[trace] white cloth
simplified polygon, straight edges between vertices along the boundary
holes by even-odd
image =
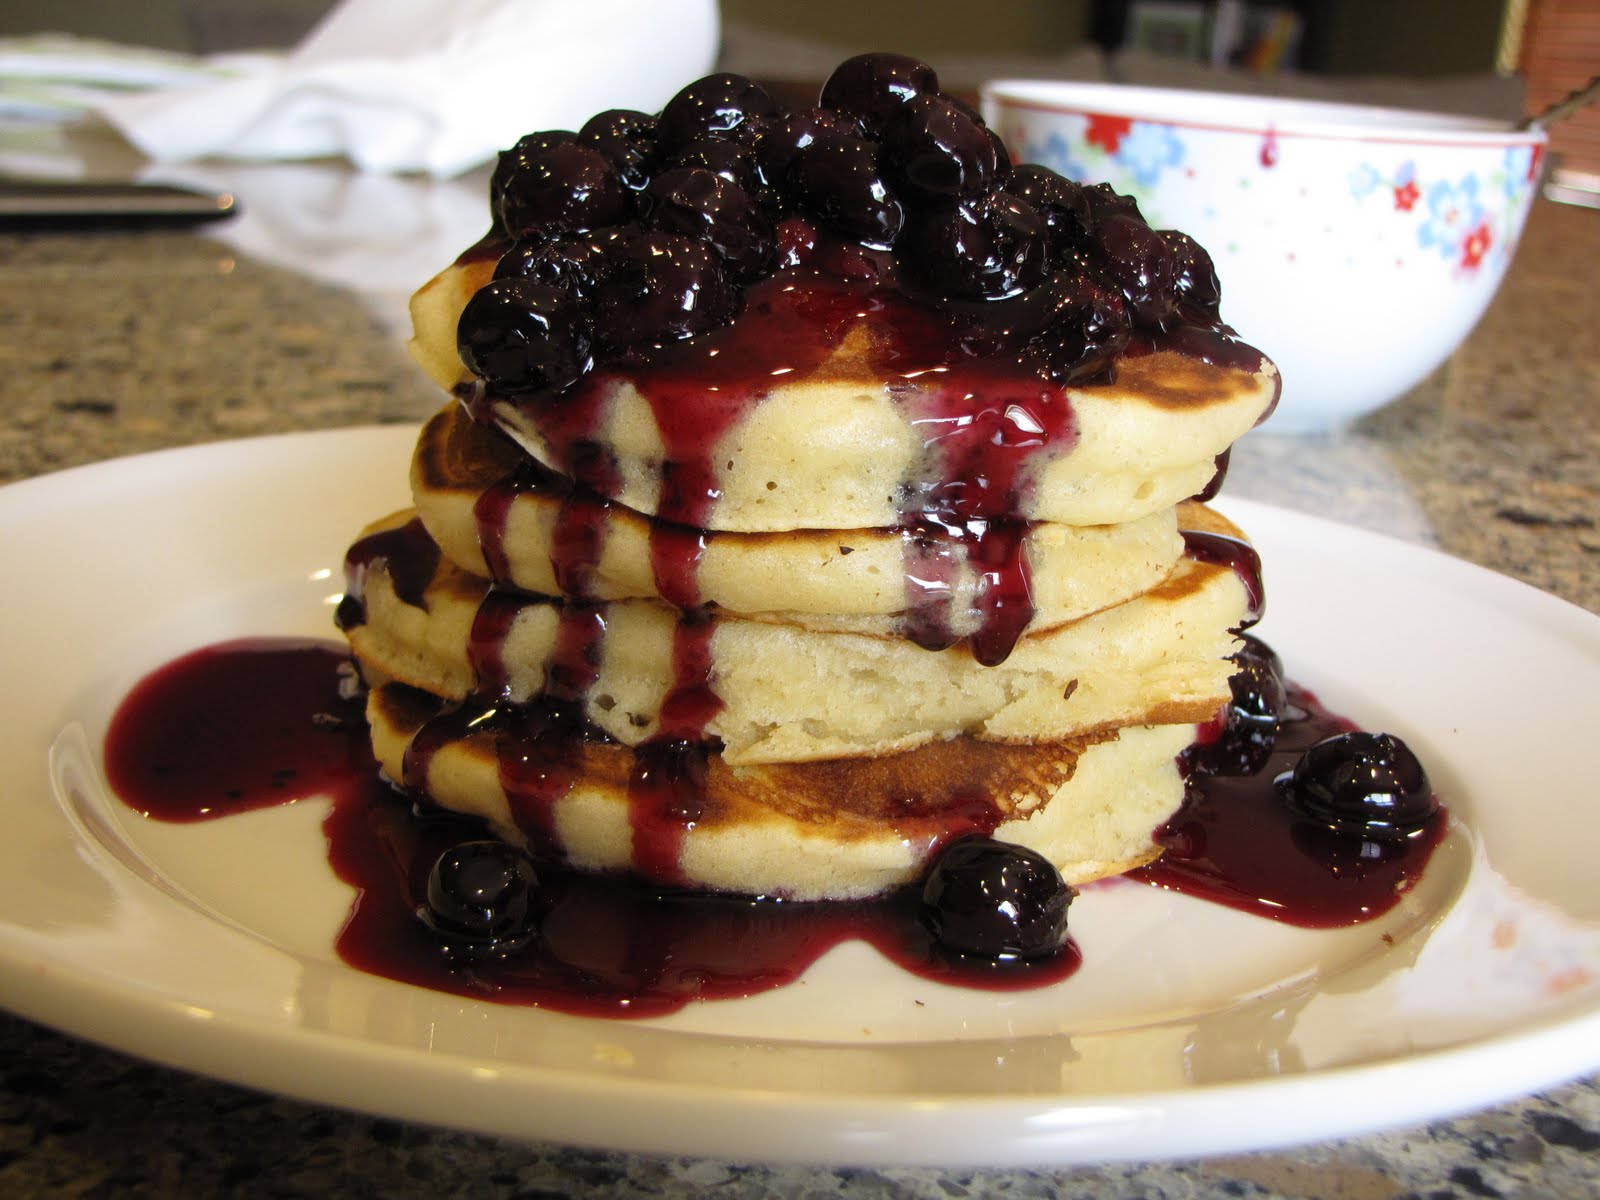
[[[177,84],[129,94],[109,94],[93,107],[131,142],[157,163],[213,158],[266,161],[343,157],[363,170],[453,176],[483,163],[532,129],[575,128],[597,111],[619,107],[656,111],[680,87],[713,68],[720,28],[716,0],[343,0],[303,42],[287,54],[229,59],[227,74],[200,73]]]

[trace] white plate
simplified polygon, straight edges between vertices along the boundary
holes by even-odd
[[[1600,716],[1600,618],[1487,572],[1398,542],[1254,504],[1225,505],[1256,539],[1268,568],[1269,616],[1262,629],[1297,677],[1364,724],[1401,733],[1421,754],[1459,821],[1420,886],[1389,918],[1353,930],[1306,932],[1126,882],[1087,890],[1072,911],[1086,966],[1056,988],[1004,995],[939,987],[902,973],[859,944],[838,948],[790,988],[642,1022],[592,1020],[441,995],[353,972],[330,949],[350,896],[326,865],[318,801],[191,826],[139,819],[106,794],[97,748],[111,710],[137,677],[182,651],[231,635],[329,633],[343,550],[362,523],[404,503],[411,428],[384,428],[247,441],[126,459],[0,490],[0,545],[29,572],[0,590],[0,760],[7,768],[0,847],[0,1003],[28,1017],[171,1065],[315,1101],[494,1134],[746,1160],[1001,1165],[1162,1158],[1268,1147],[1445,1116],[1533,1090],[1600,1067],[1600,890],[1592,866],[1600,822],[1590,738]]]

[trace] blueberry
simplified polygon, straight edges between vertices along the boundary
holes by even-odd
[[[811,222],[797,217],[789,217],[780,221],[775,228],[775,238],[777,246],[777,264],[778,268],[801,266],[808,264],[817,250],[817,230]]]
[[[1162,236],[1136,217],[1117,214],[1097,220],[1093,233],[1103,256],[1101,265],[1104,273],[1121,290],[1136,321],[1146,327],[1164,328],[1174,311],[1177,300],[1177,261],[1173,250]]]
[[[1130,338],[1131,322],[1123,297],[1087,276],[1074,271],[1058,271],[1040,285],[1042,299],[1038,303],[1048,311],[1040,332],[1029,338],[1022,355],[1042,376],[1062,384],[1082,384],[1104,378]]]
[[[999,134],[985,125],[983,127],[992,145],[996,163],[995,183],[1009,190],[1009,181],[1013,168],[1011,156]]]
[[[577,141],[579,135],[571,130],[553,129],[534,132],[524,135],[511,147],[499,155],[497,166],[509,171],[544,153],[554,146]]]
[[[596,147],[574,141],[558,142],[524,153],[506,175],[499,197],[500,225],[515,238],[537,230],[580,232],[625,221],[631,213],[629,194],[611,160]]]
[[[521,850],[499,840],[460,843],[442,854],[429,872],[425,903],[418,908],[418,919],[433,933],[446,957],[454,961],[482,961],[506,956],[526,946],[536,934],[537,918],[534,902],[537,879],[531,862]]]
[[[494,274],[495,279],[524,278],[555,287],[582,301],[592,294],[596,279],[605,259],[604,238],[574,235],[566,237],[531,237],[517,241],[498,260]]]
[[[1238,668],[1230,682],[1232,697],[1231,708],[1243,718],[1261,721],[1278,721],[1288,704],[1281,660],[1268,644],[1252,634],[1240,634],[1241,647],[1231,658]]]
[[[874,145],[863,139],[831,131],[822,131],[797,150],[784,176],[783,187],[798,208],[832,230],[864,245],[879,249],[891,248],[904,223],[904,210],[879,173]]]
[[[1016,295],[1042,281],[1047,261],[1047,237],[1044,222],[1027,203],[1001,191],[981,199],[915,214],[897,245],[897,258],[904,271],[942,296],[970,299],[997,299]]]
[[[739,142],[721,139],[703,138],[689,143],[675,152],[667,165],[671,167],[703,168],[719,175],[733,184],[748,191],[756,189],[760,184],[754,148]]]
[[[1241,634],[1241,649],[1231,657],[1237,669],[1230,679],[1231,700],[1224,712],[1216,739],[1193,746],[1186,757],[1192,769],[1204,773],[1232,776],[1254,775],[1263,768],[1276,743],[1279,721],[1287,705],[1281,662],[1275,652],[1257,637]]]
[[[819,100],[822,107],[844,113],[859,120],[869,128],[876,129],[901,105],[917,96],[939,93],[939,82],[934,69],[919,60],[903,55],[879,52],[862,54],[846,60],[836,67],[822,87]]]
[[[1053,260],[1063,265],[1079,261],[1094,245],[1089,229],[1093,221],[1089,201],[1082,187],[1045,167],[1033,164],[1022,164],[1013,169],[1007,183],[1007,190],[1031,205],[1044,221],[1048,232]]]
[[[1319,742],[1304,752],[1292,770],[1274,781],[1292,810],[1336,832],[1374,841],[1400,841],[1416,832],[1439,808],[1424,768],[1402,740],[1389,734],[1358,731],[1338,734]]]
[[[649,181],[649,166],[655,147],[656,117],[636,110],[614,109],[601,112],[590,118],[577,133],[577,140],[598,149],[613,163],[624,186],[634,190],[642,189]]]
[[[510,175],[522,165],[527,158],[542,153],[553,145],[576,140],[578,134],[567,130],[549,130],[527,134],[511,147],[499,153],[490,179],[489,192],[490,209],[496,228],[500,227],[501,196]]]
[[[905,102],[889,116],[882,127],[882,170],[891,187],[925,202],[981,196],[996,180],[1001,166],[995,140],[981,122],[947,96],[923,95]]]
[[[1220,301],[1220,286],[1211,258],[1205,249],[1187,234],[1174,230],[1165,230],[1160,234],[1172,252],[1176,264],[1175,295],[1178,303],[1198,310],[1200,315],[1214,319],[1218,316]]]
[[[486,284],[471,297],[460,316],[457,333],[459,354],[469,370],[494,388],[507,392],[560,392],[573,385],[592,365],[589,327],[570,293],[532,279],[501,279]]]
[[[1067,911],[1074,894],[1048,860],[1033,850],[977,835],[952,842],[939,853],[923,885],[919,915],[924,925],[942,947],[961,954],[999,960],[1046,956],[1060,950],[1066,937]]]
[[[754,146],[755,162],[760,181],[765,186],[782,191],[793,162],[801,151],[823,135],[858,140],[863,137],[862,127],[853,117],[825,109],[814,109],[788,113],[772,118],[763,125]]]
[[[717,253],[700,240],[661,230],[625,233],[608,251],[604,274],[594,293],[595,337],[612,354],[681,339],[724,325],[737,315],[741,299]]]
[[[1082,186],[1082,194],[1089,209],[1091,221],[1099,221],[1114,216],[1120,216],[1143,222],[1144,219],[1134,198],[1117,192],[1109,184],[1103,183]]]
[[[698,139],[707,137],[743,140],[754,136],[761,121],[778,113],[780,107],[764,88],[744,76],[730,73],[717,73],[700,79],[681,89],[663,108],[657,121],[656,134],[658,145],[669,153]]]
[[[739,282],[764,276],[775,260],[776,246],[773,230],[745,189],[712,170],[696,167],[677,167],[658,175],[646,190],[648,224],[655,228],[692,237],[712,247],[727,265],[731,276]]]

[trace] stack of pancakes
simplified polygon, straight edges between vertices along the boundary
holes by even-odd
[[[500,835],[583,869],[629,871],[664,884],[806,899],[870,896],[918,878],[934,849],[974,829],[1042,851],[1072,884],[1124,871],[1156,855],[1153,832],[1183,799],[1178,757],[1227,702],[1236,630],[1251,618],[1252,589],[1228,563],[1186,553],[1186,530],[1242,540],[1242,534],[1191,498],[1211,481],[1219,456],[1271,406],[1277,376],[1167,351],[1126,358],[1112,382],[1056,390],[1071,433],[1008,459],[1007,509],[952,532],[906,516],[915,497],[950,487],[959,441],[941,441],[935,379],[883,375],[871,312],[806,370],[773,369],[755,400],[735,405],[690,454],[645,369],[613,372],[583,396],[584,413],[541,411],[483,394],[455,353],[456,317],[495,263],[469,254],[424,287],[413,302],[414,353],[432,378],[456,397],[423,428],[411,468],[415,507],[372,525],[352,550],[346,629],[365,683],[375,754],[390,777],[444,808],[483,816]]]

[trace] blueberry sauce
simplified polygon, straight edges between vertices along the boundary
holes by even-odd
[[[628,790],[633,842],[633,865],[645,878],[668,885],[681,882],[680,864],[682,841],[699,816],[712,745],[706,738],[707,727],[723,706],[711,684],[713,622],[704,610],[682,612],[674,631],[671,687],[662,699],[657,732],[635,749]]]
[[[776,383],[813,373],[863,312],[874,315],[874,333],[863,368],[884,379],[923,443],[915,480],[899,494],[906,602],[901,633],[928,649],[945,649],[964,639],[976,659],[988,666],[1003,662],[1035,614],[1024,546],[1029,523],[1023,518],[1039,466],[1072,450],[1079,434],[1068,395],[1016,357],[994,353],[997,335],[978,317],[928,307],[902,291],[888,255],[813,235],[812,266],[796,266],[751,286],[740,320],[702,335],[637,349],[627,371],[598,369],[558,398],[517,404],[518,416],[539,431],[554,470],[528,466],[483,493],[477,510],[480,539],[494,579],[507,575],[501,551],[509,502],[517,492],[537,489],[562,498],[556,571],[562,594],[582,598],[602,549],[606,513],[621,485],[616,461],[601,447],[607,402],[626,381],[645,397],[664,442],[658,517],[652,524],[651,560],[659,595],[685,611],[701,603],[696,574],[720,491],[719,448]],[[1214,329],[1184,326],[1138,344],[1140,353],[1180,342],[1184,353],[1242,369],[1260,369],[1260,354]],[[977,577],[977,626],[962,639],[953,612],[957,577],[965,568]],[[476,420],[493,426],[503,397],[479,382],[461,395]],[[870,264],[848,276],[840,260],[847,251]],[[1227,464],[1219,457],[1217,484]]]
[[[948,571],[923,572],[929,564],[953,567],[952,548],[959,546],[979,578],[977,629],[966,639],[974,659],[987,666],[1003,662],[1035,614],[1024,544],[1028,523],[1021,517],[1032,483],[1030,469],[1041,460],[1070,451],[1078,435],[1066,394],[1032,376],[987,370],[961,362],[939,365],[938,381],[909,392],[913,427],[920,433],[932,478],[905,502],[902,544],[908,552],[908,598],[904,634],[927,649],[943,649],[959,640],[951,627],[951,593]],[[927,366],[917,366],[906,375],[934,374]]]
[[[1329,736],[1355,729],[1353,723],[1326,710],[1311,692],[1290,683],[1271,752],[1255,773],[1238,775],[1194,774],[1189,777],[1183,805],[1156,833],[1164,854],[1154,863],[1131,872],[1127,877],[1302,927],[1327,928],[1357,924],[1387,912],[1419,876],[1447,825],[1439,810],[1399,840],[1342,835],[1295,812],[1278,777],[1288,774],[1307,750]]]
[[[404,603],[418,607],[422,606],[422,594],[438,565],[439,549],[418,518],[413,518],[401,526],[369,534],[359,539],[347,550],[344,565],[348,588],[335,613],[335,624],[342,630],[349,631],[365,622],[365,613],[361,600],[366,572],[375,562],[382,561],[387,565],[395,594]]]
[[[187,822],[286,803],[323,792],[343,797],[356,782],[375,775],[361,699],[355,692],[347,648],[320,640],[245,639],[203,648],[163,666],[143,679],[120,704],[108,729],[103,752],[110,788],[133,809],[163,821]]]
[[[1249,543],[1241,539],[1212,531],[1184,530],[1182,534],[1186,556],[1194,560],[1228,567],[1232,569],[1245,588],[1249,607],[1243,627],[1254,625],[1263,615],[1265,600],[1262,582],[1262,570],[1259,555]]]
[[[708,535],[695,526],[655,522],[650,545],[652,566],[662,598],[679,609],[672,650],[672,685],[663,701],[659,733],[639,747],[629,789],[634,826],[635,867],[650,878],[669,883],[677,879],[678,844],[696,815],[696,801],[707,766],[706,728],[722,706],[711,685],[710,615],[701,605],[697,568]],[[543,693],[531,703],[538,716],[532,736],[502,737],[498,755],[501,779],[521,827],[535,845],[555,845],[549,813],[575,776],[582,742],[607,740],[584,716],[584,702],[598,669],[605,630],[604,605],[577,605],[570,598],[558,607],[560,630]],[[538,490],[560,499],[551,564],[562,595],[580,600],[593,596],[592,579],[604,548],[604,530],[611,504],[595,491],[530,461],[482,493],[474,508],[479,537],[493,579],[509,577],[502,547],[511,504],[519,494]],[[504,675],[495,658],[506,627],[486,624],[474,630],[473,661],[478,685],[461,712],[446,712],[431,723],[444,741],[464,721],[483,719],[486,708],[502,701],[495,685]],[[580,430],[579,445],[592,445],[587,430]],[[426,728],[428,746],[440,744]]]
[[[553,649],[547,661],[542,691],[521,704],[512,702],[502,648],[512,625],[532,600],[519,592],[497,587],[489,590],[475,617],[469,643],[469,658],[475,673],[475,688],[463,704],[445,709],[422,726],[405,754],[403,785],[416,795],[426,795],[433,755],[472,728],[488,728],[495,731],[499,779],[517,826],[534,845],[557,846],[553,812],[557,802],[568,792],[580,769],[584,744],[605,739],[588,721],[583,704],[597,677],[605,629],[604,606],[580,603],[561,605]]]
[[[325,825],[335,872],[362,892],[337,944],[341,957],[360,970],[440,991],[596,1017],[647,1017],[675,1011],[694,1001],[738,998],[790,984],[827,951],[846,941],[864,941],[897,965],[925,979],[1002,991],[1045,985],[1069,977],[1081,962],[1071,941],[1047,959],[996,963],[943,951],[919,921],[917,897],[912,888],[875,901],[802,903],[652,888],[646,881],[585,874],[549,864],[538,864],[539,933],[525,949],[500,961],[452,965],[416,918],[431,865],[449,848],[486,834],[468,818],[415,809],[400,796],[374,794],[366,802],[336,805]]]
[[[910,973],[949,984],[1004,990],[1046,985],[1069,977],[1081,961],[1070,937],[1056,954],[1037,958],[989,960],[943,950],[918,919],[918,888],[863,902],[798,903],[659,889],[646,880],[585,875],[543,858],[538,862],[540,932],[525,950],[503,960],[453,965],[416,915],[434,860],[453,845],[487,836],[478,822],[423,806],[378,777],[341,644],[260,639],[204,648],[159,669],[130,693],[113,720],[104,751],[109,779],[124,803],[159,820],[189,822],[319,795],[333,798],[324,826],[333,868],[360,896],[337,942],[340,956],[361,970],[447,992],[594,1016],[645,1016],[673,1011],[694,1000],[744,996],[790,983],[829,948],[848,940],[863,940]],[[1282,800],[1273,779],[1300,749],[1352,725],[1293,687],[1273,760],[1255,774],[1232,777],[1192,773],[1183,807],[1158,833],[1166,854],[1129,878],[1309,927],[1339,926],[1371,919],[1391,907],[1420,874],[1445,825],[1442,810],[1409,839],[1377,849],[1303,821]],[[565,752],[581,745],[573,709],[548,697],[515,718],[526,753],[519,812],[538,814],[538,798],[564,790]],[[993,807],[973,801],[981,810],[962,826],[982,833]],[[510,721],[508,706],[489,720]]]
[[[133,809],[164,821],[196,821],[317,796],[333,799],[324,826],[333,870],[360,893],[336,946],[343,959],[364,971],[443,991],[596,1016],[644,1016],[674,1011],[693,1000],[744,996],[789,983],[832,946],[862,939],[910,972],[935,980],[1001,990],[1036,986],[1068,977],[1080,961],[1071,942],[1045,960],[994,963],[944,951],[919,922],[913,889],[871,902],[797,903],[655,888],[648,880],[586,875],[549,860],[539,861],[539,934],[525,950],[504,961],[452,965],[417,915],[432,864],[450,847],[489,836],[479,822],[420,805],[379,777],[358,700],[350,696],[347,650],[337,643],[255,638],[201,649],[160,668],[131,692],[115,715],[105,748],[107,773],[117,794]],[[548,697],[513,717],[510,706],[489,713],[525,747],[515,799],[525,825],[537,824],[540,800],[565,791],[566,752],[581,746],[572,709]],[[661,859],[677,869],[670,848],[683,829],[679,812],[642,814]],[[697,699],[684,699],[679,720],[698,724]],[[681,745],[663,742],[662,759],[681,752]],[[669,807],[682,797],[668,788],[659,795]],[[668,767],[669,782],[684,778],[681,769]]]

